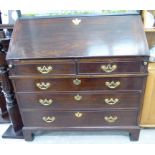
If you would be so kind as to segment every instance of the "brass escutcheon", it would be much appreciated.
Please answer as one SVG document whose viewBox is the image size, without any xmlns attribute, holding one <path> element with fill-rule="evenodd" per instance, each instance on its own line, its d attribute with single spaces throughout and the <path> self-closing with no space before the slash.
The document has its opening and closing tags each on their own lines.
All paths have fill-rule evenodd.
<svg viewBox="0 0 155 155">
<path fill-rule="evenodd" d="M 73 82 L 74 85 L 80 85 L 81 84 L 81 80 L 79 79 L 74 79 Z"/>
<path fill-rule="evenodd" d="M 82 96 L 81 96 L 78 94 L 74 96 L 74 98 L 77 102 L 78 101 L 82 100 Z"/>
<path fill-rule="evenodd" d="M 82 117 L 83 114 L 81 112 L 77 112 L 76 111 L 75 116 L 78 118 Z"/>
</svg>

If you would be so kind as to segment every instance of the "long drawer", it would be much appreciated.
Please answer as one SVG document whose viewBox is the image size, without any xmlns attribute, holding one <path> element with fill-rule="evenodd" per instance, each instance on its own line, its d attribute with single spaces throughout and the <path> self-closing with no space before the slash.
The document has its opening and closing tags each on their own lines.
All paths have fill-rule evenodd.
<svg viewBox="0 0 155 155">
<path fill-rule="evenodd" d="M 23 109 L 45 109 L 58 110 L 63 109 L 61 110 L 81 109 L 93 109 L 112 108 L 137 108 L 139 107 L 140 97 L 140 93 L 138 92 L 129 92 L 123 93 L 125 92 L 119 93 L 96 93 L 88 92 L 86 93 L 78 92 L 76 93 L 43 93 L 45 94 L 39 93 L 18 93 L 16 94 L 20 108 Z"/>
<path fill-rule="evenodd" d="M 94 127 L 113 126 L 132 126 L 137 125 L 137 118 L 138 114 L 137 111 L 126 110 L 118 111 L 100 111 L 96 112 L 90 111 L 92 112 L 84 111 L 61 111 L 57 112 L 49 111 L 34 110 L 30 111 L 22 111 L 22 117 L 25 128 L 26 126 L 31 127 L 75 127 L 73 128 L 80 127 Z"/>
<path fill-rule="evenodd" d="M 28 78 L 15 79 L 14 82 L 15 88 L 17 92 L 30 92 L 41 91 L 45 92 L 46 91 L 88 91 L 107 90 L 142 90 L 143 86 L 142 84 L 144 79 L 143 77 L 108 77 L 104 78 L 81 78 L 77 79 L 73 78 Z"/>
</svg>

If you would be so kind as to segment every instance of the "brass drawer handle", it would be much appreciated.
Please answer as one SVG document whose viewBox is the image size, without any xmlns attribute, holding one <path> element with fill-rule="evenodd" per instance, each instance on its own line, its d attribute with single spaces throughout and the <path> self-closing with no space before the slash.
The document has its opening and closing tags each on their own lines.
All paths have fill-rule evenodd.
<svg viewBox="0 0 155 155">
<path fill-rule="evenodd" d="M 44 90 L 48 89 L 51 85 L 49 82 L 45 83 L 46 82 L 42 82 L 40 83 L 36 83 L 36 85 L 39 89 Z"/>
<path fill-rule="evenodd" d="M 104 120 L 109 123 L 113 123 L 117 121 L 118 119 L 118 117 L 116 116 L 106 116 L 105 115 Z"/>
<path fill-rule="evenodd" d="M 117 65 L 113 64 L 115 65 L 107 64 L 109 65 L 101 65 L 101 70 L 107 73 L 110 73 L 117 69 Z"/>
<path fill-rule="evenodd" d="M 47 100 L 49 99 L 39 99 L 39 103 L 42 105 L 47 106 L 51 105 L 53 102 L 53 100 L 51 99 Z"/>
<path fill-rule="evenodd" d="M 56 118 L 53 116 L 52 117 L 48 116 L 47 117 L 45 116 L 41 118 L 43 119 L 42 120 L 46 122 L 46 123 L 50 123 L 54 122 Z"/>
<path fill-rule="evenodd" d="M 81 80 L 79 79 L 74 79 L 73 82 L 74 85 L 80 85 L 81 84 Z"/>
<path fill-rule="evenodd" d="M 53 68 L 54 67 L 50 66 L 45 67 L 47 66 L 41 66 L 43 67 L 38 66 L 37 69 L 41 74 L 47 74 L 51 72 L 52 70 L 53 72 Z"/>
<path fill-rule="evenodd" d="M 120 84 L 120 81 L 114 82 L 115 81 L 107 82 L 109 81 L 105 82 L 105 84 L 108 88 L 113 89 L 117 88 Z"/>
<path fill-rule="evenodd" d="M 82 100 L 82 96 L 81 96 L 78 94 L 74 96 L 74 98 L 77 102 L 78 101 Z"/>
<path fill-rule="evenodd" d="M 118 98 L 112 99 L 114 98 L 105 98 L 104 102 L 105 100 L 105 104 L 106 103 L 110 105 L 114 105 L 119 102 L 119 99 Z"/>
<path fill-rule="evenodd" d="M 75 115 L 78 119 L 79 118 L 83 116 L 84 115 L 80 112 L 76 112 Z"/>
<path fill-rule="evenodd" d="M 72 20 L 72 23 L 75 25 L 79 25 L 80 24 L 82 20 L 77 18 L 76 18 Z"/>
</svg>

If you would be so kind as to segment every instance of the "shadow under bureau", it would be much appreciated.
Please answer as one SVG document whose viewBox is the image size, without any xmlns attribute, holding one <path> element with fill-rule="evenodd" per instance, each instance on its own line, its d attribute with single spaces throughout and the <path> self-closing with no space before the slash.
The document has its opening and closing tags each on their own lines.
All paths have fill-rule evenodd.
<svg viewBox="0 0 155 155">
<path fill-rule="evenodd" d="M 45 18 L 31 19 L 21 19 L 17 21 L 15 25 L 12 39 L 7 56 L 7 60 L 10 68 L 9 73 L 11 79 L 14 87 L 15 94 L 23 123 L 22 131 L 25 139 L 29 141 L 33 139 L 33 135 L 37 132 L 44 131 L 101 131 L 105 130 L 112 131 L 126 131 L 130 133 L 130 140 L 138 140 L 140 129 L 138 125 L 139 121 L 139 114 L 145 88 L 145 82 L 147 74 L 147 63 L 149 55 L 146 40 L 141 21 L 140 16 L 136 15 L 130 15 L 126 16 L 96 16 L 86 17 L 82 16 L 74 17 Z"/>
</svg>

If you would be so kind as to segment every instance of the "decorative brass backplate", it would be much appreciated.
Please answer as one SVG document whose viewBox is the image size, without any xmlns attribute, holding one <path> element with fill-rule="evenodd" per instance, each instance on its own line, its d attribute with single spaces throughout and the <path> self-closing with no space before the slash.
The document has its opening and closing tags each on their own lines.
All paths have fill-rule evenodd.
<svg viewBox="0 0 155 155">
<path fill-rule="evenodd" d="M 36 83 L 36 85 L 39 89 L 43 90 L 47 90 L 51 85 L 49 82 L 45 83 L 46 82 L 42 82 L 40 83 Z"/>
<path fill-rule="evenodd" d="M 117 65 L 113 64 L 115 65 L 108 64 L 106 65 L 101 65 L 101 70 L 107 73 L 110 73 L 117 69 Z"/>
<path fill-rule="evenodd" d="M 53 68 L 54 67 L 50 66 L 45 67 L 47 66 L 41 66 L 43 67 L 38 66 L 37 69 L 41 74 L 47 74 L 51 72 L 52 70 L 53 72 Z"/>
<path fill-rule="evenodd" d="M 116 116 L 115 116 L 109 115 L 111 116 L 106 116 L 105 115 L 104 120 L 109 123 L 113 123 L 117 121 L 118 117 Z"/>
<path fill-rule="evenodd" d="M 106 103 L 110 105 L 114 105 L 119 102 L 119 99 L 118 98 L 112 99 L 114 98 L 106 98 L 104 99 L 105 103 Z"/>
<path fill-rule="evenodd" d="M 110 81 L 106 81 L 105 84 L 108 88 L 113 89 L 117 88 L 121 83 L 119 82 L 121 81 L 113 82 L 115 81 L 108 82 Z"/>
<path fill-rule="evenodd" d="M 52 117 L 48 116 L 44 116 L 42 117 L 43 121 L 45 121 L 47 123 L 51 123 L 55 121 L 56 117 L 55 119 L 55 116 L 50 116 Z"/>
<path fill-rule="evenodd" d="M 51 99 L 39 99 L 39 103 L 42 105 L 47 106 L 51 105 L 53 102 L 53 100 Z"/>
</svg>

